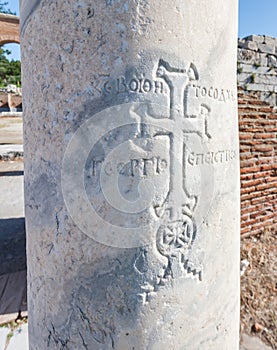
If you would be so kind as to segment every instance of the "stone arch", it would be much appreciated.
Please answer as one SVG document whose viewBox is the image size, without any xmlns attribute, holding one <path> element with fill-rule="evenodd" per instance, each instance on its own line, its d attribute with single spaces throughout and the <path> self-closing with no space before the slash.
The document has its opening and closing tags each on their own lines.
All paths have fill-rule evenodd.
<svg viewBox="0 0 277 350">
<path fill-rule="evenodd" d="M 20 38 L 19 21 L 19 17 L 12 15 L 11 15 L 0 13 L 0 46 L 1 46 L 8 43 L 20 43 Z"/>
</svg>

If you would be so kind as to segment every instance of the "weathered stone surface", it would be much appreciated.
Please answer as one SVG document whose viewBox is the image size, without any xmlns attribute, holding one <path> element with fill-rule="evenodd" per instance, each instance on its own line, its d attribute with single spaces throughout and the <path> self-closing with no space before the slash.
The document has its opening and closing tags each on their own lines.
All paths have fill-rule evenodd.
<svg viewBox="0 0 277 350">
<path fill-rule="evenodd" d="M 261 74 L 265 75 L 267 74 L 276 75 L 276 70 L 274 69 L 270 69 L 270 67 L 266 67 L 262 66 L 258 67 L 250 64 L 243 64 L 239 62 L 238 69 L 239 76 L 242 73 L 248 73 Z"/>
<path fill-rule="evenodd" d="M 50 1 L 43 0 L 37 3 L 25 1 L 26 19 L 22 28 L 22 55 L 24 92 L 26 217 L 28 234 L 30 350 L 87 349 L 195 349 L 238 350 L 239 297 L 239 171 L 236 93 L 237 5 L 234 1 L 212 0 L 207 6 L 197 2 L 155 1 Z"/>
<path fill-rule="evenodd" d="M 268 58 L 268 63 L 269 67 L 275 67 L 276 69 L 277 65 L 277 60 L 276 56 L 272 55 L 269 55 Z"/>
<path fill-rule="evenodd" d="M 258 50 L 263 53 L 274 54 L 275 54 L 275 47 L 274 45 L 270 45 L 258 43 Z"/>
<path fill-rule="evenodd" d="M 264 36 L 264 43 L 271 46 L 275 46 L 276 44 L 276 39 L 273 37 L 268 36 Z"/>
<path fill-rule="evenodd" d="M 259 66 L 267 66 L 268 63 L 266 54 L 260 53 L 257 52 L 244 49 L 238 49 L 238 60 L 243 63 L 248 64 Z"/>
<path fill-rule="evenodd" d="M 259 91 L 262 100 L 274 105 L 276 105 L 276 95 L 275 97 L 277 78 L 276 79 L 277 68 L 276 45 L 276 39 L 266 36 L 250 36 L 243 39 L 239 40 L 238 57 L 238 76 L 237 80 L 239 85 L 247 89 L 247 91 Z M 258 45 L 259 53 L 252 50 Z"/>
<path fill-rule="evenodd" d="M 250 91 L 254 91 L 269 92 L 273 92 L 275 91 L 275 87 L 273 85 L 269 85 L 254 83 L 250 83 L 245 86 L 246 90 Z"/>
<path fill-rule="evenodd" d="M 270 92 L 261 92 L 260 95 L 261 100 L 266 102 L 273 106 L 276 106 L 277 104 L 277 98 L 276 94 L 277 90 L 276 89 L 274 93 Z"/>
<path fill-rule="evenodd" d="M 247 49 L 255 51 L 258 51 L 258 45 L 257 43 L 252 41 L 248 41 L 240 40 L 238 43 L 238 47 L 240 48 Z"/>
<path fill-rule="evenodd" d="M 251 74 L 247 73 L 242 73 L 238 74 L 238 82 L 244 84 L 248 83 L 252 81 L 251 75 L 252 73 Z"/>
<path fill-rule="evenodd" d="M 248 335 L 243 333 L 241 341 L 241 345 L 240 350 L 271 350 L 271 347 L 270 347 L 265 344 L 257 337 L 251 337 Z"/>
<path fill-rule="evenodd" d="M 254 73 L 255 71 L 251 72 L 253 73 L 242 73 L 238 74 L 238 82 L 246 84 L 246 83 L 257 84 L 262 84 L 267 86 L 271 85 L 271 88 L 275 88 L 274 87 L 277 83 L 277 77 L 276 75 L 272 75 L 266 74 L 268 75 L 262 74 L 258 74 Z"/>
<path fill-rule="evenodd" d="M 265 38 L 264 35 L 251 35 L 249 36 L 248 36 L 242 39 L 242 40 L 249 41 L 253 41 L 259 43 L 263 43 L 265 42 Z"/>
<path fill-rule="evenodd" d="M 275 75 L 269 75 L 271 74 L 263 75 L 253 73 L 254 75 L 253 80 L 254 78 L 255 83 L 261 84 L 272 85 L 277 85 L 277 76 Z"/>
</svg>

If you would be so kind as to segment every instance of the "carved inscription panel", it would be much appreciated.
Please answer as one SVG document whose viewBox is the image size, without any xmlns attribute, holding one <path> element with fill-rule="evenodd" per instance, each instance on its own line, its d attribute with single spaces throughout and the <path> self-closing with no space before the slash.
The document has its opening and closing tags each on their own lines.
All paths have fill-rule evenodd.
<svg viewBox="0 0 277 350">
<path fill-rule="evenodd" d="M 113 107 L 94 115 L 84 128 L 90 131 L 87 137 L 95 140 L 93 147 L 84 153 L 85 171 L 82 175 L 86 198 L 89 210 L 93 210 L 96 219 L 111 226 L 110 243 L 120 245 L 123 241 L 125 246 L 142 245 L 131 240 L 154 229 L 154 235 L 141 239 L 146 243 L 153 242 L 162 261 L 166 260 L 167 264 L 158 279 L 155 288 L 162 285 L 167 279 L 183 277 L 196 277 L 200 282 L 203 277 L 203 267 L 200 262 L 195 263 L 190 258 L 193 252 L 195 242 L 198 238 L 199 229 L 195 214 L 203 204 L 197 190 L 187 184 L 192 169 L 198 167 L 200 172 L 203 166 L 216 167 L 230 164 L 236 157 L 236 151 L 231 149 L 216 149 L 213 143 L 213 130 L 210 125 L 213 117 L 213 103 L 230 103 L 236 101 L 232 91 L 211 87 L 207 88 L 200 83 L 200 75 L 195 65 L 189 62 L 181 67 L 175 67 L 161 58 L 154 66 L 152 74 L 121 76 L 111 79 L 109 75 L 100 75 L 91 79 L 91 96 L 128 94 L 149 95 L 150 103 L 147 98 L 141 102 L 132 102 Z M 170 102 L 164 106 L 160 105 L 153 107 L 152 99 L 153 95 L 164 97 Z M 203 150 L 197 151 L 188 147 L 187 142 L 196 137 Z M 120 242 L 115 243 L 114 238 L 117 231 L 123 236 Z M 82 143 L 86 132 L 80 132 L 78 143 Z M 88 221 L 84 226 L 86 231 L 91 225 Z M 204 205 L 209 205 L 209 200 Z"/>
</svg>

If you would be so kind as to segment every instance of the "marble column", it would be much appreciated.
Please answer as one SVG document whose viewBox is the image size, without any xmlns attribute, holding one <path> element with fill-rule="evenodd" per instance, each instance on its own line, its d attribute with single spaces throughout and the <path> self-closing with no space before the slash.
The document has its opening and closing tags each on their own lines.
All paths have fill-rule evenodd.
<svg viewBox="0 0 277 350">
<path fill-rule="evenodd" d="M 51 0 L 21 0 L 21 38 L 23 77 L 25 189 L 27 235 L 29 334 L 30 350 L 87 349 L 141 349 L 238 350 L 239 328 L 239 164 L 236 81 L 237 23 L 237 1 L 230 0 L 190 1 L 105 0 L 101 1 Z"/>
</svg>

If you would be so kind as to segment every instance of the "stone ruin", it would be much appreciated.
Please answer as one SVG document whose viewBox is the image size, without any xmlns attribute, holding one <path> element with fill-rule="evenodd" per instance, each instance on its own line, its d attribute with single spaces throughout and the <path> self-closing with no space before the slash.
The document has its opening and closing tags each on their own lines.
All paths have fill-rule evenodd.
<svg viewBox="0 0 277 350">
<path fill-rule="evenodd" d="M 238 40 L 238 86 L 242 87 L 246 92 L 255 91 L 257 96 L 263 101 L 267 102 L 273 106 L 277 106 L 277 39 L 268 36 L 260 35 L 252 35 Z"/>
</svg>

